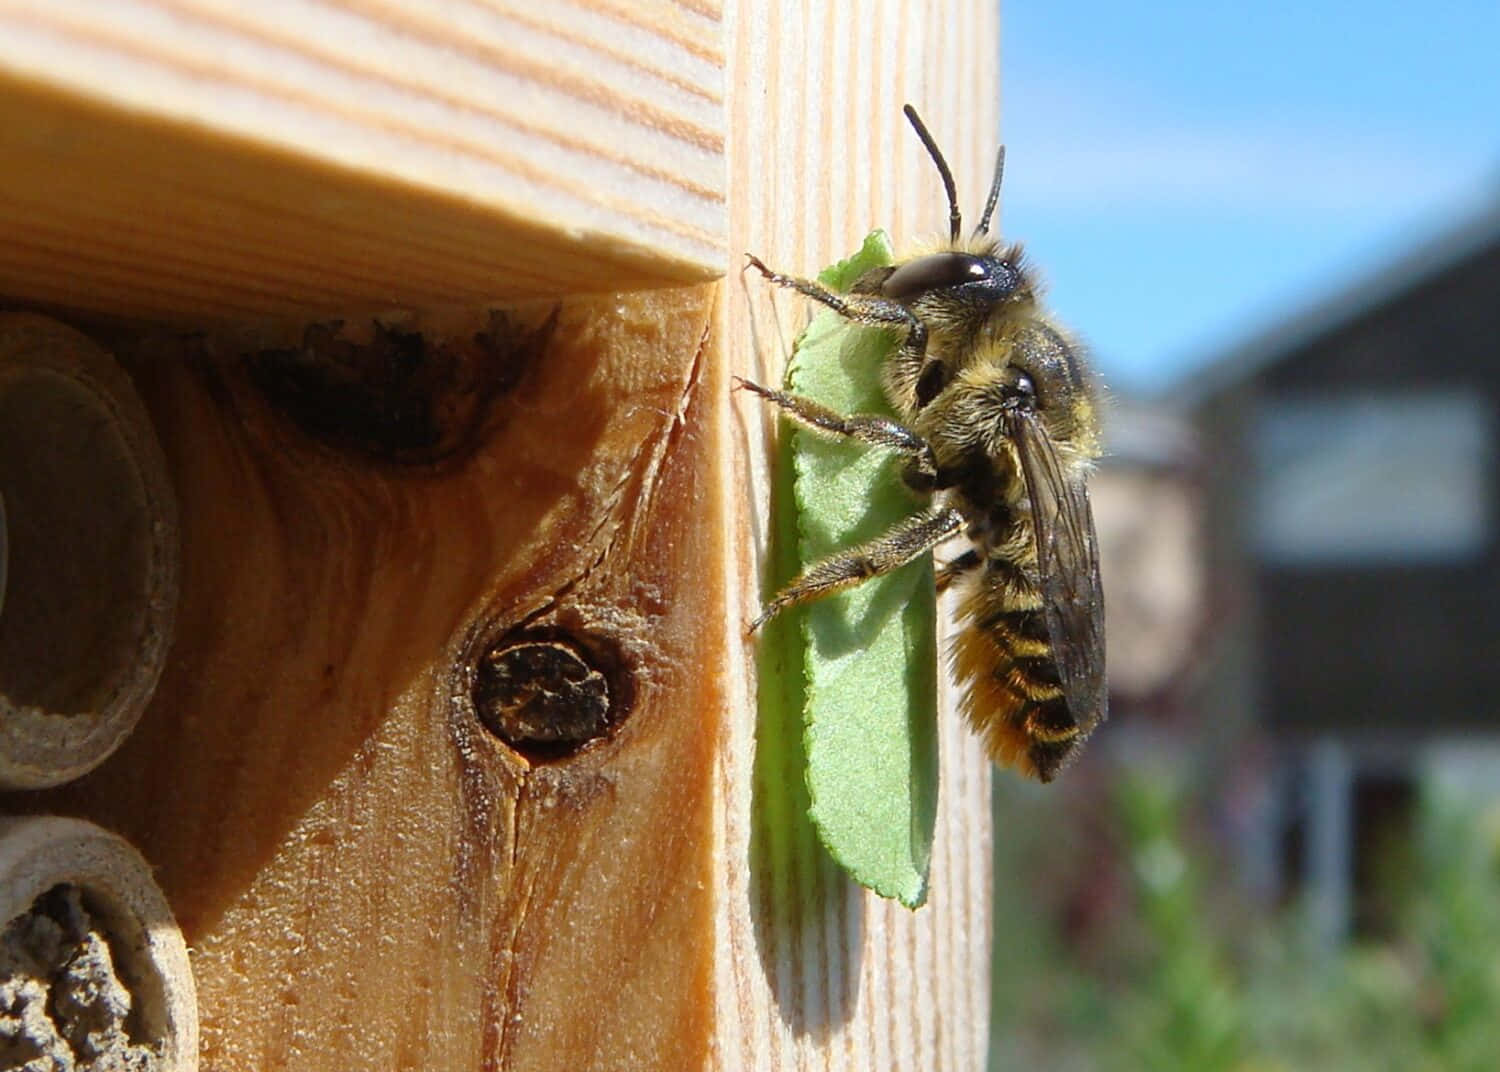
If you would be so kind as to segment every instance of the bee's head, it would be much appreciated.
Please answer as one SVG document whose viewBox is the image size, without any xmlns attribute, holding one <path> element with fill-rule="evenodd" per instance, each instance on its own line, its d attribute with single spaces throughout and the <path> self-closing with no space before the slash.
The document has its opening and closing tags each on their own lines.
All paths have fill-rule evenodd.
<svg viewBox="0 0 1500 1072">
<path fill-rule="evenodd" d="M 949 250 L 918 256 L 895 268 L 881 283 L 879 291 L 882 296 L 908 306 L 927 296 L 941 296 L 964 304 L 988 309 L 997 305 L 1032 298 L 1032 287 L 1028 275 L 1021 265 L 1018 250 L 1012 249 L 1002 251 L 992 250 L 977 253 L 958 250 Z"/>
<path fill-rule="evenodd" d="M 1087 452 L 1097 453 L 1097 386 L 1083 361 L 1080 347 L 1049 322 L 1038 319 L 1029 321 L 1016 333 L 1008 362 L 1001 375 L 1007 406 L 1038 414 L 1055 440 L 1072 442 Z"/>
<path fill-rule="evenodd" d="M 1019 246 L 1003 247 L 990 231 L 1004 171 L 1004 147 L 998 150 L 991 186 L 977 227 L 967 239 L 962 238 L 962 222 L 952 173 L 930 132 L 909 103 L 903 110 L 938 171 L 944 185 L 949 209 L 949 238 L 945 248 L 917 256 L 883 275 L 870 291 L 919 311 L 918 315 L 940 321 L 955 321 L 973 326 L 998 312 L 1035 299 L 1030 274 L 1021 262 Z"/>
</svg>

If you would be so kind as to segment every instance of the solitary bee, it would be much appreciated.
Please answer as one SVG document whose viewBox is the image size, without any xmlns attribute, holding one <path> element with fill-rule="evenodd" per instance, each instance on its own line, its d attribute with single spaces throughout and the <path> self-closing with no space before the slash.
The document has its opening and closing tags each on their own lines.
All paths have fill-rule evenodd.
<svg viewBox="0 0 1500 1072">
<path fill-rule="evenodd" d="M 1086 480 L 1100 449 L 1098 390 L 1077 346 L 1039 307 L 1035 282 L 1016 245 L 1003 246 L 989 231 L 1003 176 L 1004 149 L 997 154 L 993 180 L 977 229 L 965 240 L 951 170 L 916 111 L 909 104 L 903 110 L 944 181 L 949 208 L 949 240 L 936 250 L 864 273 L 846 295 L 773 271 L 753 255 L 747 259 L 766 279 L 817 301 L 854 323 L 888 329 L 900 344 L 882 372 L 884 390 L 899 420 L 868 414 L 842 415 L 803 397 L 741 380 L 741 384 L 811 429 L 894 451 L 904 459 L 902 479 L 928 506 L 873 540 L 814 563 L 775 595 L 752 626 L 752 631 L 783 609 L 891 572 L 961 531 L 973 547 L 937 569 L 937 590 L 963 584 L 959 613 L 964 626 L 952 650 L 958 677 L 967 684 L 960 707 L 993 759 L 1046 782 L 1055 777 L 1106 713 L 1102 598 L 1095 533 Z"/>
</svg>

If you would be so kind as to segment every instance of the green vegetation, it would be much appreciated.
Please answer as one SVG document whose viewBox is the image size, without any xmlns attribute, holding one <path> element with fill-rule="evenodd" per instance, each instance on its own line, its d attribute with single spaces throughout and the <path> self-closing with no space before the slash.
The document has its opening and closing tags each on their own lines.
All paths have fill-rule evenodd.
<svg viewBox="0 0 1500 1072">
<path fill-rule="evenodd" d="M 1038 795 L 1003 789 L 997 851 L 998 933 L 992 1070 L 1023 1068 L 1227 1072 L 1480 1072 L 1500 1065 L 1500 805 L 1485 810 L 1430 789 L 1422 797 L 1413 867 L 1391 938 L 1330 949 L 1317 943 L 1296 905 L 1274 913 L 1232 901 L 1208 876 L 1224 872 L 1210 839 L 1189 828 L 1183 795 L 1168 778 L 1131 778 L 1082 814 L 1050 815 Z M 1052 902 L 1034 880 L 1021 890 L 1004 876 L 1022 874 L 1042 843 L 1059 840 L 1059 824 L 1071 851 L 1086 855 L 1088 872 L 1043 876 L 1051 891 L 1088 889 Z"/>
<path fill-rule="evenodd" d="M 937 802 L 936 598 L 930 554 L 897 570 L 810 604 L 792 608 L 768 624 L 762 642 L 761 749 L 786 751 L 777 768 L 789 767 L 800 743 L 805 760 L 807 809 L 823 847 L 858 883 L 915 909 L 925 901 Z M 890 452 L 815 433 L 784 421 L 775 506 L 775 579 L 777 587 L 809 564 L 872 539 L 919 507 L 901 482 Z M 820 310 L 798 340 L 788 370 L 786 388 L 841 413 L 889 413 L 879 373 L 895 345 L 891 332 L 852 325 L 831 311 Z M 854 256 L 825 270 L 819 278 L 826 286 L 843 291 L 865 271 L 890 262 L 890 245 L 883 232 L 873 232 Z M 803 734 L 800 742 L 786 739 L 794 726 Z"/>
</svg>

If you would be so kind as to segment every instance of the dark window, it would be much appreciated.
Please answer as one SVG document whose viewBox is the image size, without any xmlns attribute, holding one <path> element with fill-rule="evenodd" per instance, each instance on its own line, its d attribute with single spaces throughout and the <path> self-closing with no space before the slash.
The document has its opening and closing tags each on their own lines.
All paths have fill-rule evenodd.
<svg viewBox="0 0 1500 1072">
<path fill-rule="evenodd" d="M 1291 565 L 1343 565 L 1356 562 L 1451 561 L 1481 554 L 1490 543 L 1490 464 L 1494 437 L 1487 400 L 1475 392 L 1452 391 L 1270 399 L 1260 411 L 1254 433 L 1256 472 L 1253 519 L 1255 547 L 1264 560 Z"/>
</svg>

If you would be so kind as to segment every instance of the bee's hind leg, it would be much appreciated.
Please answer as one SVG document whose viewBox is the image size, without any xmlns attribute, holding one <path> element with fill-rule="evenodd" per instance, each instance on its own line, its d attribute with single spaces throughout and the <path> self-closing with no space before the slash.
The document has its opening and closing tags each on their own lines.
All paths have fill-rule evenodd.
<svg viewBox="0 0 1500 1072">
<path fill-rule="evenodd" d="M 905 519 L 870 542 L 839 552 L 812 564 L 776 594 L 750 626 L 751 633 L 786 607 L 820 598 L 897 569 L 956 533 L 963 525 L 962 515 L 954 508 L 924 512 Z"/>
<path fill-rule="evenodd" d="M 971 549 L 961 555 L 939 566 L 935 574 L 936 589 L 939 594 L 945 592 L 954 582 L 983 565 L 983 558 L 977 550 Z"/>
</svg>

